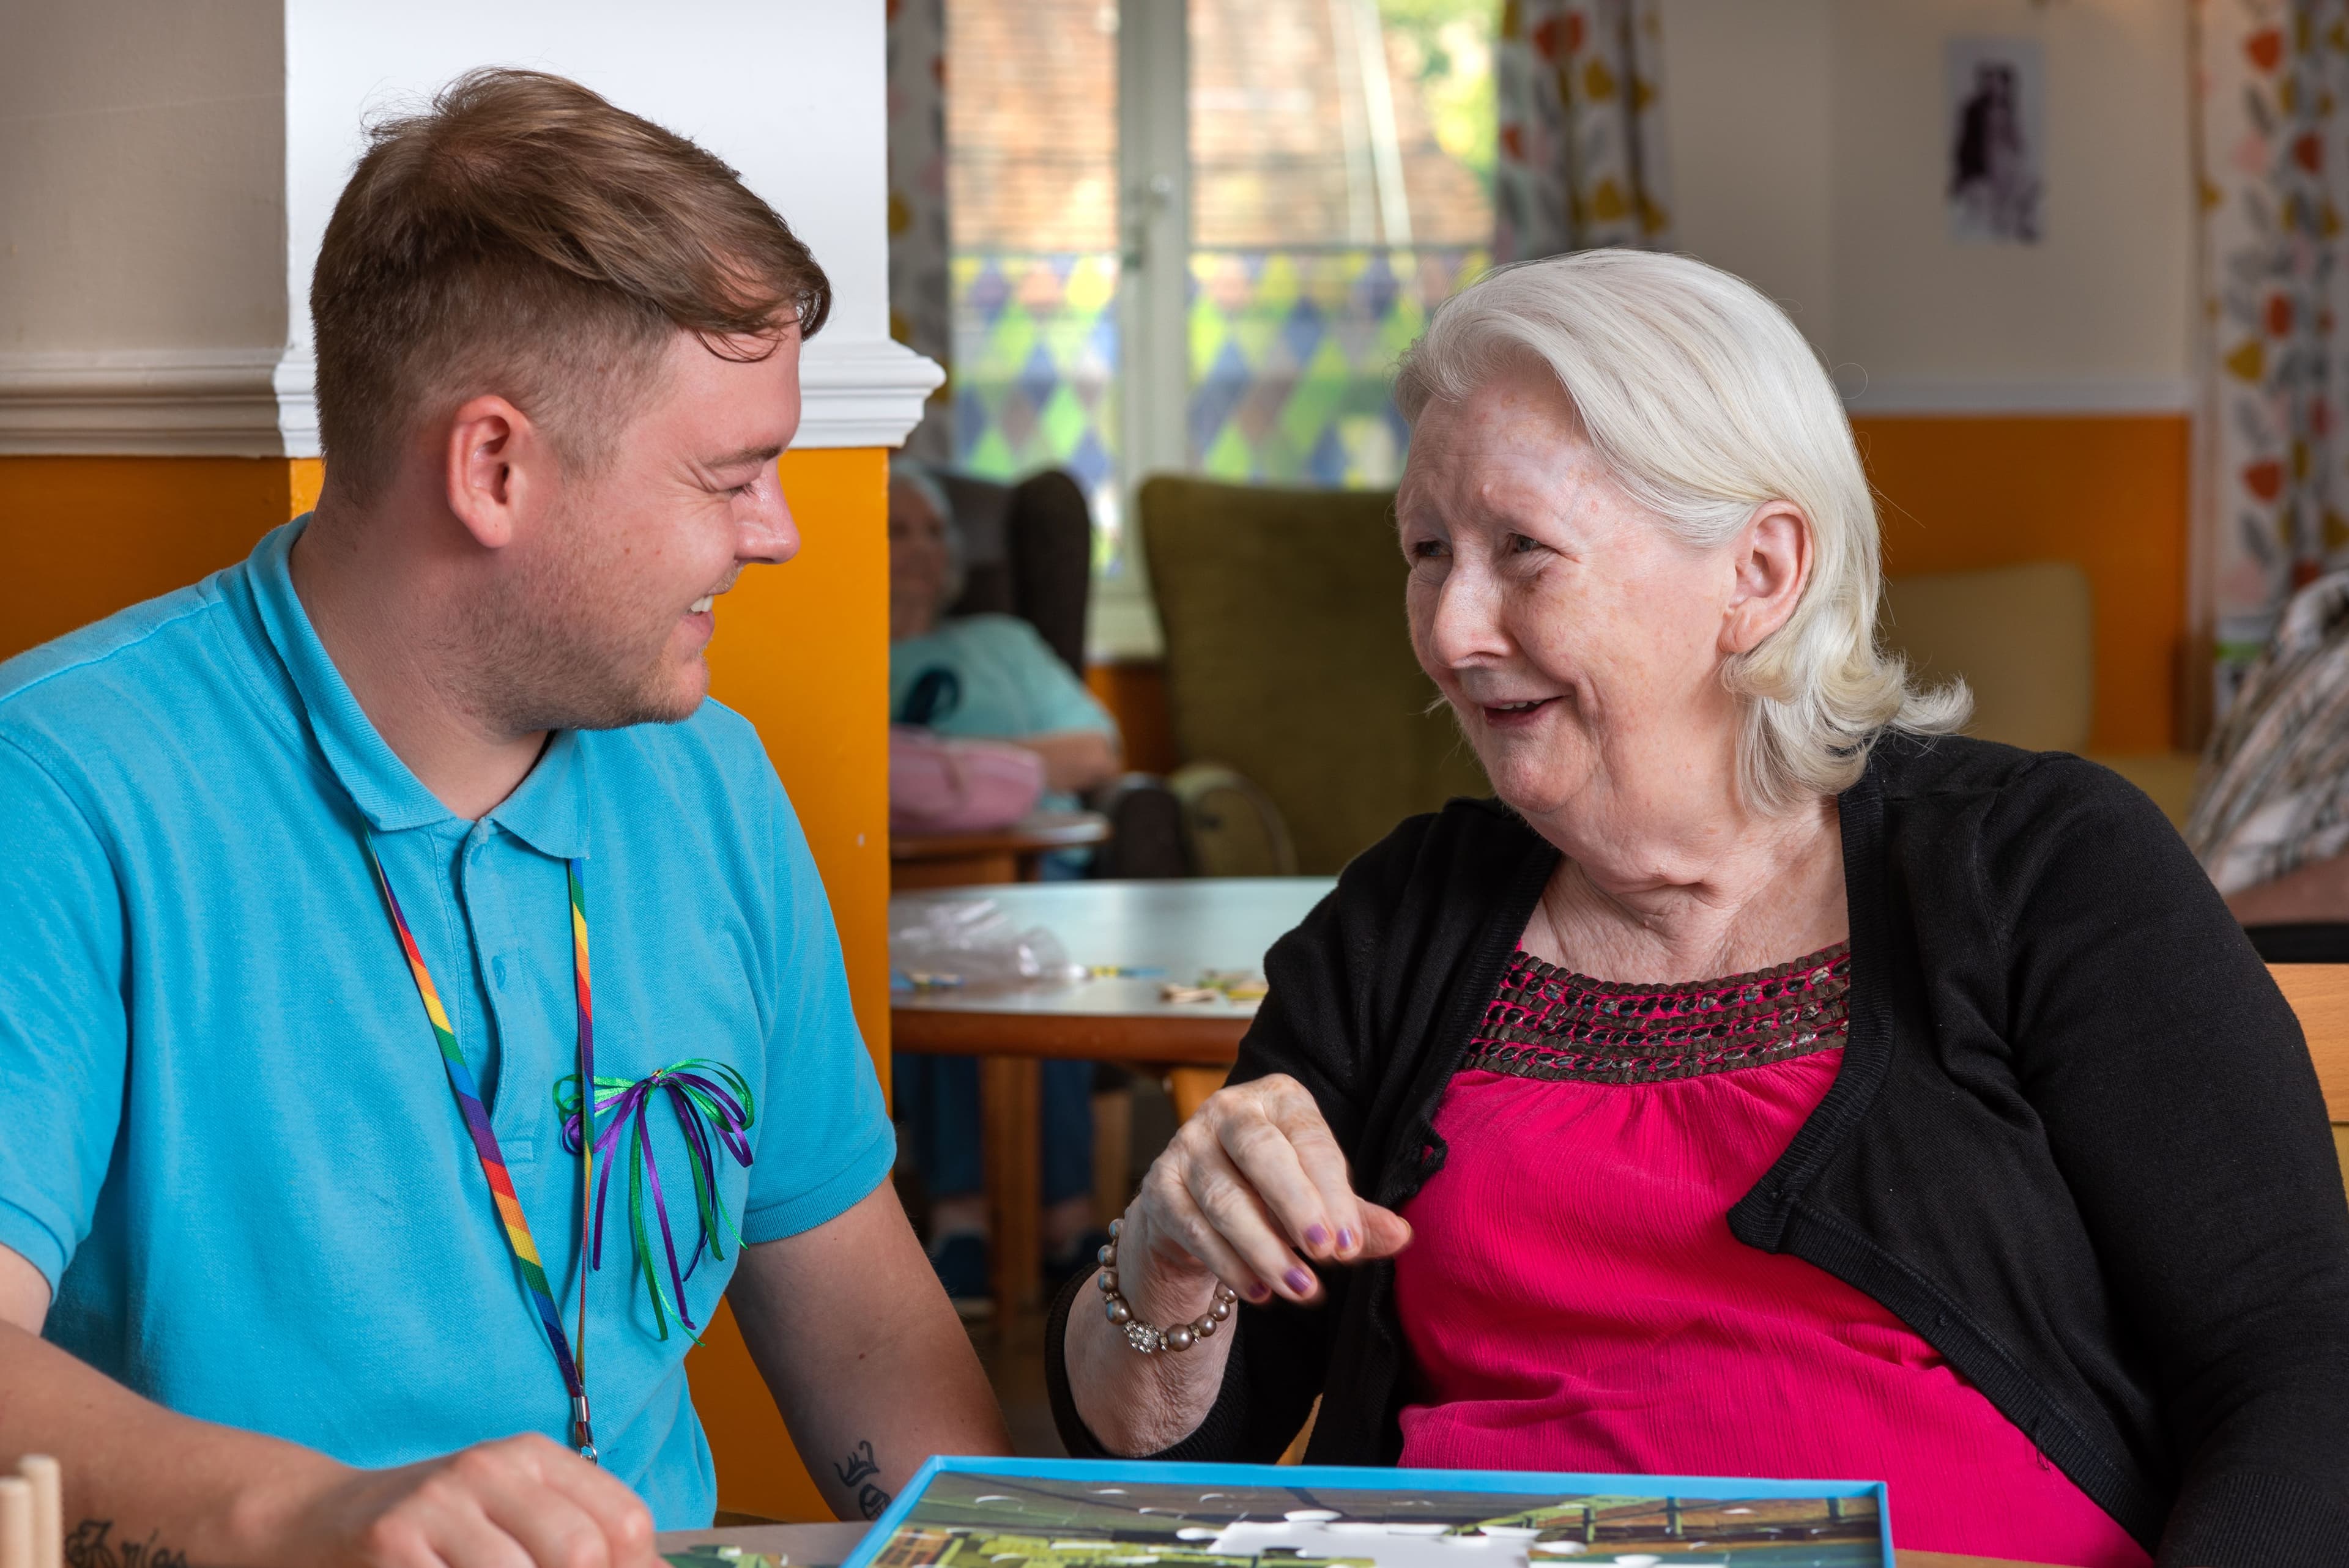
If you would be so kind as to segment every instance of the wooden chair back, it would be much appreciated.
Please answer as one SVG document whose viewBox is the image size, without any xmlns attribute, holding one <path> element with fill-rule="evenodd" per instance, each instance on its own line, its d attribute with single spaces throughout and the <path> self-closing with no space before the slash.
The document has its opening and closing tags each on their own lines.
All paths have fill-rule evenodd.
<svg viewBox="0 0 2349 1568">
<path fill-rule="evenodd" d="M 2349 965 L 2272 965 L 2270 970 L 2300 1019 L 2319 1077 L 2344 1172 L 2344 1182 L 2349 1184 Z"/>
</svg>

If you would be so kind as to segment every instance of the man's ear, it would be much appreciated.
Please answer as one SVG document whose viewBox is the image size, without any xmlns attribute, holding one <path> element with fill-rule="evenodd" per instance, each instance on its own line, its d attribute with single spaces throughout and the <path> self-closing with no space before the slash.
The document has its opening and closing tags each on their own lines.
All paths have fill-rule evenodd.
<svg viewBox="0 0 2349 1568">
<path fill-rule="evenodd" d="M 1722 652 L 1727 655 L 1749 652 L 1786 623 L 1795 610 L 1812 568 L 1812 540 L 1810 525 L 1800 511 L 1789 502 L 1773 501 L 1757 508 L 1735 542 L 1733 562 L 1735 576 L 1723 622 Z"/>
<path fill-rule="evenodd" d="M 508 400 L 493 394 L 468 399 L 450 418 L 443 454 L 444 485 L 449 509 L 483 549 L 500 549 L 512 542 L 522 529 L 528 507 L 543 501 L 554 478 L 548 469 L 555 457 L 530 418 Z"/>
</svg>

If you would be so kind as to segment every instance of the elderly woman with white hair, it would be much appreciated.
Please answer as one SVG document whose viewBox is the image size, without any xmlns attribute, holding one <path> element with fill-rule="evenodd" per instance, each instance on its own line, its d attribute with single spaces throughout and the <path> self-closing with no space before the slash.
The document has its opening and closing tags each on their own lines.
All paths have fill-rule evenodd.
<svg viewBox="0 0 2349 1568">
<path fill-rule="evenodd" d="M 1335 892 L 1269 955 L 1270 991 L 1232 1077 L 1154 1165 L 1103 1263 L 1057 1304 L 1047 1368 L 1071 1452 L 1270 1460 L 1318 1408 L 1307 1462 L 1886 1480 L 1899 1545 L 2066 1564 L 2336 1563 L 2349 1536 L 2349 1217 L 2313 1072 L 2293 1016 L 2177 834 L 2134 789 L 2088 762 L 1961 738 L 1963 689 L 1918 690 L 1874 637 L 1880 578 L 1876 516 L 1847 422 L 1821 366 L 1782 312 L 1742 281 L 1682 258 L 1597 251 L 1497 272 L 1444 306 L 1402 366 L 1396 397 L 1414 432 L 1396 508 L 1412 641 L 1497 793 L 1407 821 L 1347 868 Z"/>
</svg>

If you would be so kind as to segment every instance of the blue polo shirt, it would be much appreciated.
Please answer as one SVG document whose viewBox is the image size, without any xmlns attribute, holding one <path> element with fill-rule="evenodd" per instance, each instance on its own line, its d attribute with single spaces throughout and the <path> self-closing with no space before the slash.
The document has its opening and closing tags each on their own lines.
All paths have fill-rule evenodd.
<svg viewBox="0 0 2349 1568">
<path fill-rule="evenodd" d="M 885 1179 L 895 1150 L 874 1076 L 854 1019 L 826 896 L 791 807 L 750 725 L 713 701 L 683 724 L 560 734 L 514 795 L 478 822 L 451 815 L 376 734 L 313 632 L 286 570 L 300 521 L 274 531 L 239 565 L 0 665 L 0 1242 L 39 1267 L 55 1289 L 47 1337 L 140 1393 L 186 1414 L 276 1435 L 367 1467 L 397 1465 L 525 1430 L 564 1439 L 569 1406 L 551 1350 L 513 1263 L 361 843 L 369 829 L 483 1095 L 568 1329 L 578 1314 L 579 1167 L 562 1147 L 553 1086 L 576 1068 L 565 859 L 583 858 L 591 935 L 598 1075 L 636 1078 L 691 1057 L 730 1064 L 754 1089 L 750 1167 L 719 1156 L 719 1194 L 749 1243 L 792 1236 L 840 1214 Z M 644 1283 L 632 1274 L 624 1170 L 615 1171 L 600 1270 L 589 1276 L 586 1376 L 605 1464 L 647 1500 L 661 1529 L 707 1524 L 716 1501 L 711 1458 L 687 1391 L 684 1332 L 657 1337 Z M 666 1103 L 649 1116 L 651 1151 L 682 1248 L 692 1244 L 694 1202 L 683 1136 Z M 738 1257 L 729 1239 L 687 1282 L 688 1309 L 706 1326 Z"/>
</svg>

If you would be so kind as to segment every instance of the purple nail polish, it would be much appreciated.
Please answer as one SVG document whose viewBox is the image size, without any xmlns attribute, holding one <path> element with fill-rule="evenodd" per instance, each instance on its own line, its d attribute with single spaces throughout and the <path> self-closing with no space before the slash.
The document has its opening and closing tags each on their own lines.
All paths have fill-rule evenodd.
<svg viewBox="0 0 2349 1568">
<path fill-rule="evenodd" d="M 1289 1270 L 1283 1278 L 1291 1291 L 1300 1295 L 1307 1294 L 1311 1287 L 1312 1278 L 1307 1271 L 1300 1267 Z"/>
<path fill-rule="evenodd" d="M 1350 1229 L 1341 1227 L 1338 1233 L 1338 1247 L 1340 1252 L 1348 1252 L 1352 1250 L 1356 1243 L 1356 1239 Z"/>
<path fill-rule="evenodd" d="M 1326 1245 L 1329 1240 L 1329 1233 L 1325 1227 L 1317 1222 L 1309 1227 L 1305 1233 L 1305 1239 L 1309 1245 L 1316 1247 Z"/>
<path fill-rule="evenodd" d="M 1260 1284 L 1252 1284 L 1246 1292 L 1250 1300 L 1259 1303 L 1266 1301 L 1270 1295 L 1269 1290 Z"/>
</svg>

